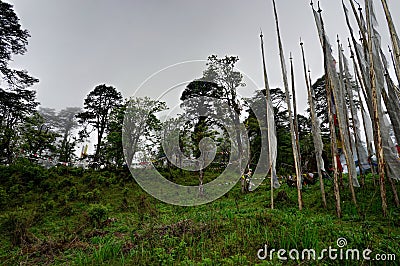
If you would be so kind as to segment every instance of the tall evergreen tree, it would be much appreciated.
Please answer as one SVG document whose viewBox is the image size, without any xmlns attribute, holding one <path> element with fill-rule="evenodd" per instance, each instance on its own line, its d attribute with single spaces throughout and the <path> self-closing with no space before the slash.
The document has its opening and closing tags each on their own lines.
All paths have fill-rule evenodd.
<svg viewBox="0 0 400 266">
<path fill-rule="evenodd" d="M 38 79 L 31 77 L 26 70 L 21 70 L 13 69 L 8 65 L 12 60 L 12 55 L 23 55 L 26 51 L 26 47 L 30 36 L 27 30 L 22 29 L 17 16 L 13 9 L 13 6 L 0 0 L 0 80 L 4 82 L 0 82 L 0 160 L 3 162 L 12 163 L 13 159 L 18 155 L 18 140 L 20 136 L 18 128 L 28 117 L 34 113 L 35 109 L 38 104 L 35 99 L 36 92 L 28 88 L 38 81 Z"/>
<path fill-rule="evenodd" d="M 90 132 L 95 130 L 97 134 L 97 141 L 96 148 L 94 156 L 94 162 L 99 162 L 100 158 L 104 135 L 105 135 L 109 120 L 110 115 L 113 109 L 120 106 L 122 102 L 122 97 L 121 93 L 116 90 L 116 88 L 103 84 L 95 87 L 95 89 L 89 93 L 84 101 L 84 111 L 78 114 L 77 117 L 80 123 L 85 125 L 85 129 L 81 133 L 87 136 Z M 88 131 L 87 125 L 92 126 L 92 130 Z"/>
</svg>

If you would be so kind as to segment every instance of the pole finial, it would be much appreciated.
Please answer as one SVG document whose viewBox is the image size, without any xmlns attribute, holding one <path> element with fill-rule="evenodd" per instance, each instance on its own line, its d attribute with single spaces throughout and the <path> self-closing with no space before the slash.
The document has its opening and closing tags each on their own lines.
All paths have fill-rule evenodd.
<svg viewBox="0 0 400 266">
<path fill-rule="evenodd" d="M 358 9 L 361 13 L 362 9 L 362 8 L 360 4 L 355 0 L 352 0 L 358 5 Z"/>
<path fill-rule="evenodd" d="M 350 40 L 350 38 L 346 39 L 348 40 L 348 47 L 350 51 L 350 58 L 354 58 L 354 52 L 353 52 Z"/>
<path fill-rule="evenodd" d="M 320 13 L 322 12 L 322 9 L 320 7 L 320 3 L 318 0 L 317 5 L 318 3 L 318 8 L 317 12 Z"/>
<path fill-rule="evenodd" d="M 384 75 L 385 77 L 389 76 L 388 70 L 385 68 Z"/>
<path fill-rule="evenodd" d="M 300 46 L 303 46 L 303 43 L 301 37 L 300 38 Z"/>
</svg>

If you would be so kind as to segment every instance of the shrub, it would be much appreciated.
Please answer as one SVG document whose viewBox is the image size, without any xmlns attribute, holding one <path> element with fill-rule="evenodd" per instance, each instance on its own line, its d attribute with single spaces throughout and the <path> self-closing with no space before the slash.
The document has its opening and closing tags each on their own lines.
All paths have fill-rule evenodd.
<svg viewBox="0 0 400 266">
<path fill-rule="evenodd" d="M 20 194 L 21 190 L 21 186 L 20 184 L 16 184 L 12 186 L 11 185 L 9 192 L 10 192 L 12 196 L 16 196 Z"/>
<path fill-rule="evenodd" d="M 106 219 L 107 215 L 109 210 L 108 207 L 101 204 L 91 204 L 87 210 L 89 217 L 90 222 L 96 227 L 97 225 L 97 227 L 101 226 L 101 222 Z"/>
<path fill-rule="evenodd" d="M 98 201 L 100 198 L 101 193 L 99 189 L 95 188 L 93 190 L 81 195 L 80 197 L 87 202 L 93 202 L 91 203 Z"/>
<path fill-rule="evenodd" d="M 42 181 L 40 185 L 40 187 L 41 191 L 46 193 L 47 192 L 53 192 L 56 188 L 57 183 L 49 178 L 50 179 L 44 180 Z"/>
<path fill-rule="evenodd" d="M 78 195 L 78 191 L 74 185 L 73 188 L 72 186 L 68 192 L 67 192 L 66 196 L 68 200 L 73 200 L 77 199 Z"/>
<path fill-rule="evenodd" d="M 71 204 L 67 204 L 61 208 L 58 213 L 60 213 L 58 214 L 64 217 L 67 216 L 70 216 L 74 214 L 74 209 Z"/>
<path fill-rule="evenodd" d="M 70 178 L 65 178 L 60 181 L 59 182 L 57 186 L 58 189 L 62 189 L 66 187 L 69 187 L 74 185 Z"/>
<path fill-rule="evenodd" d="M 33 211 L 28 211 L 20 208 L 15 211 L 10 212 L 6 214 L 1 217 L 0 226 L 2 233 L 10 238 L 11 243 L 15 246 L 20 246 L 26 244 L 32 243 L 32 238 L 29 232 L 30 227 L 37 221 L 39 216 Z"/>
<path fill-rule="evenodd" d="M 74 167 L 70 169 L 70 174 L 77 177 L 82 177 L 84 173 L 85 170 L 83 168 L 79 167 Z"/>
<path fill-rule="evenodd" d="M 40 186 L 40 183 L 48 178 L 48 170 L 38 165 L 36 165 L 25 159 L 18 159 L 14 164 L 7 166 L 0 166 L 0 182 L 3 186 L 8 187 L 18 184 L 25 186 L 30 183 L 31 188 L 35 188 Z"/>
<path fill-rule="evenodd" d="M 59 176 L 63 176 L 69 174 L 70 167 L 69 167 L 62 165 L 56 165 L 58 166 L 54 167 L 54 170 Z"/>
<path fill-rule="evenodd" d="M 65 204 L 64 206 L 60 207 L 59 211 L 59 215 L 63 217 L 70 216 L 74 214 L 74 210 L 72 206 L 70 205 L 72 204 Z"/>
<path fill-rule="evenodd" d="M 19 172 L 21 175 L 21 181 L 24 183 L 22 184 L 31 182 L 33 186 L 34 185 L 39 185 L 42 181 L 47 179 L 48 177 L 48 173 L 46 169 L 41 166 L 30 163 L 28 164 L 22 163 L 18 163 L 12 166 L 15 167 L 14 172 L 17 173 Z"/>
<path fill-rule="evenodd" d="M 6 191 L 3 187 L 0 187 L 0 207 L 2 208 L 6 206 L 8 202 L 9 198 L 9 196 Z"/>
<path fill-rule="evenodd" d="M 40 205 L 40 207 L 41 211 L 45 212 L 51 210 L 55 209 L 55 208 L 57 205 L 55 201 L 51 199 L 47 201 L 46 201 Z"/>
<path fill-rule="evenodd" d="M 160 247 L 157 247 L 153 249 L 153 253 L 159 265 L 172 265 L 174 261 L 174 258 L 172 254 L 168 253 L 165 249 Z"/>
</svg>

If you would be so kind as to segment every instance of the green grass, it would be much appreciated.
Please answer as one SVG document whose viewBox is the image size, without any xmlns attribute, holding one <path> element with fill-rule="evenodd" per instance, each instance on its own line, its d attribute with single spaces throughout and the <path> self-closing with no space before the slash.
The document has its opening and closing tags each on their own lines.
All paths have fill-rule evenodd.
<svg viewBox="0 0 400 266">
<path fill-rule="evenodd" d="M 23 169 L 0 169 L 1 195 L 8 204 L 3 204 L 0 213 L 1 232 L 0 247 L 0 264 L 5 265 L 205 265 L 315 265 L 359 265 L 362 261 L 333 261 L 326 259 L 318 261 L 279 261 L 275 255 L 273 260 L 259 260 L 256 252 L 266 244 L 269 249 L 298 249 L 313 248 L 318 252 L 330 246 L 336 247 L 336 240 L 340 237 L 347 238 L 348 248 L 371 249 L 375 253 L 396 253 L 398 264 L 400 257 L 400 210 L 394 206 L 390 187 L 387 188 L 389 214 L 387 218 L 382 217 L 379 187 L 374 187 L 369 175 L 366 187 L 356 189 L 361 216 L 352 203 L 349 189 L 345 187 L 341 192 L 343 219 L 336 219 L 332 182 L 326 182 L 328 209 L 323 209 L 318 184 L 303 188 L 304 209 L 300 212 L 297 208 L 297 190 L 284 185 L 275 192 L 275 210 L 270 209 L 270 192 L 267 180 L 254 192 L 242 194 L 239 182 L 229 193 L 212 203 L 194 207 L 173 206 L 161 202 L 144 192 L 127 172 L 121 171 L 82 171 L 74 169 L 54 169 L 46 170 L 33 166 Z M 184 177 L 175 177 L 182 182 L 195 182 L 197 175 L 185 173 Z M 207 180 L 212 180 L 213 174 L 206 173 Z M 365 261 L 363 265 L 377 265 Z M 385 265 L 396 265 L 394 261 Z M 396 188 L 400 191 L 399 183 Z"/>
</svg>

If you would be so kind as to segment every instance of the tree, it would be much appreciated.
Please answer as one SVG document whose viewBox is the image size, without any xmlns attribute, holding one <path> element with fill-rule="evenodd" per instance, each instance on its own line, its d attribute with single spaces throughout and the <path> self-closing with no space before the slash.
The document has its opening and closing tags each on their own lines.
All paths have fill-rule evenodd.
<svg viewBox="0 0 400 266">
<path fill-rule="evenodd" d="M 238 57 L 232 56 L 225 56 L 225 58 L 218 58 L 215 54 L 208 57 L 207 69 L 203 73 L 203 80 L 213 82 L 222 88 L 223 95 L 219 98 L 228 105 L 227 115 L 234 125 L 235 127 L 235 135 L 231 141 L 231 150 L 238 150 L 239 163 L 238 167 L 240 171 L 244 170 L 248 165 L 247 159 L 244 161 L 246 150 L 242 142 L 242 137 L 240 130 L 240 120 L 239 118 L 242 112 L 242 108 L 240 100 L 237 96 L 237 88 L 246 86 L 243 80 L 243 75 L 239 72 L 235 70 L 235 66 L 239 59 Z M 242 181 L 242 191 L 246 190 Z"/>
<path fill-rule="evenodd" d="M 157 159 L 161 159 L 162 163 L 166 161 L 166 165 L 170 174 L 171 181 L 174 177 L 172 170 L 173 167 L 172 164 L 176 165 L 179 169 L 181 174 L 183 173 L 183 161 L 184 157 L 190 158 L 190 157 L 193 152 L 194 148 L 192 144 L 191 132 L 190 130 L 191 128 L 190 123 L 185 123 L 186 118 L 184 114 L 180 114 L 176 117 L 172 117 L 161 123 L 161 130 L 157 132 L 157 140 L 159 144 Z"/>
<path fill-rule="evenodd" d="M 57 127 L 57 113 L 55 109 L 53 108 L 48 108 L 40 106 L 38 110 L 38 112 L 42 118 L 43 118 L 46 125 L 46 126 L 52 128 L 54 131 Z"/>
<path fill-rule="evenodd" d="M 280 88 L 270 89 L 270 96 L 273 107 L 277 138 L 277 160 L 278 172 L 282 174 L 291 173 L 293 169 L 292 165 L 294 164 L 293 153 L 289 128 L 288 114 L 285 101 L 285 95 Z M 252 165 L 255 166 L 259 160 L 261 140 L 261 134 L 260 127 L 253 111 L 250 108 L 245 110 L 250 114 L 245 121 L 250 141 L 251 161 Z M 257 95 L 247 101 L 255 103 L 260 100 Z M 265 96 L 265 88 L 260 92 Z"/>
<path fill-rule="evenodd" d="M 182 101 L 181 108 L 183 108 L 187 117 L 187 123 L 190 123 L 193 129 L 192 136 L 194 157 L 197 158 L 200 156 L 200 151 L 198 146 L 201 140 L 205 137 L 210 137 L 214 134 L 210 128 L 211 125 L 216 125 L 219 123 L 212 118 L 212 115 L 205 115 L 209 112 L 215 113 L 215 106 L 212 105 L 215 101 L 223 96 L 223 89 L 215 83 L 201 80 L 196 80 L 191 82 L 190 82 L 183 92 L 180 100 Z"/>
<path fill-rule="evenodd" d="M 286 97 L 284 92 L 280 88 L 270 89 L 270 94 L 271 100 L 273 107 L 274 113 L 275 125 L 277 129 L 288 130 L 289 130 L 288 111 L 286 105 Z M 265 96 L 265 90 L 262 90 L 262 91 Z"/>
<path fill-rule="evenodd" d="M 81 131 L 81 135 L 86 136 L 91 133 L 87 129 L 87 125 L 92 126 L 93 130 L 96 130 L 97 134 L 97 141 L 96 148 L 94 156 L 94 162 L 98 162 L 100 157 L 103 141 L 104 134 L 106 130 L 109 120 L 109 116 L 113 109 L 121 105 L 122 99 L 121 93 L 117 91 L 114 87 L 103 84 L 95 87 L 95 89 L 88 94 L 84 101 L 84 111 L 80 113 L 76 116 L 81 124 L 85 124 L 85 129 Z"/>
<path fill-rule="evenodd" d="M 200 194 L 203 194 L 202 188 L 204 176 L 204 167 L 210 154 L 204 149 L 202 153 L 199 147 L 202 139 L 206 138 L 211 138 L 215 140 L 215 136 L 218 134 L 216 129 L 219 125 L 222 132 L 224 128 L 214 117 L 219 117 L 223 114 L 218 115 L 218 110 L 223 106 L 219 106 L 218 99 L 224 96 L 224 89 L 215 82 L 198 80 L 191 81 L 182 93 L 181 99 L 182 103 L 180 107 L 184 109 L 187 119 L 187 123 L 192 129 L 191 139 L 193 144 L 193 154 L 196 159 L 199 159 L 199 172 Z"/>
<path fill-rule="evenodd" d="M 166 109 L 166 104 L 157 100 L 153 100 L 148 97 L 140 98 L 141 97 L 130 98 L 126 104 L 126 108 L 122 130 L 122 138 L 125 158 L 128 166 L 130 166 L 136 153 L 139 151 L 141 143 L 153 136 L 152 131 L 160 129 L 160 120 L 154 115 L 157 113 Z"/>
<path fill-rule="evenodd" d="M 13 159 L 17 154 L 18 142 L 20 135 L 17 129 L 28 117 L 34 113 L 35 109 L 38 104 L 35 100 L 36 92 L 27 88 L 39 81 L 35 78 L 29 76 L 26 70 L 18 70 L 10 68 L 9 63 L 12 59 L 12 55 L 23 55 L 26 51 L 27 41 L 30 36 L 27 30 L 22 30 L 18 18 L 13 9 L 12 5 L 0 1 L 0 79 L 5 82 L 0 82 L 0 159 L 8 163 L 12 163 Z"/>
<path fill-rule="evenodd" d="M 239 60 L 239 58 L 234 56 L 225 56 L 225 58 L 219 59 L 216 55 L 212 55 L 208 57 L 207 69 L 203 73 L 202 80 L 214 83 L 217 85 L 216 89 L 221 90 L 219 98 L 227 103 L 228 107 L 230 107 L 229 113 L 228 113 L 230 117 L 235 123 L 237 126 L 239 123 L 239 117 L 242 111 L 242 108 L 238 97 L 236 92 L 239 87 L 245 86 L 245 83 L 242 82 L 243 76 L 239 71 L 235 71 L 235 65 Z M 239 147 L 241 148 L 241 141 L 237 133 L 237 139 Z M 233 112 L 237 112 L 235 116 Z"/>
<path fill-rule="evenodd" d="M 58 157 L 59 161 L 64 162 L 70 162 L 72 158 L 74 152 L 77 139 L 73 136 L 73 132 L 78 126 L 76 115 L 81 112 L 81 108 L 77 107 L 68 107 L 59 111 L 58 113 L 52 108 L 48 108 L 40 107 L 38 111 L 43 118 L 45 122 L 46 126 L 59 135 L 57 142 L 57 150 L 55 151 Z"/>
<path fill-rule="evenodd" d="M 110 114 L 109 122 L 106 130 L 107 134 L 105 145 L 105 159 L 108 164 L 114 165 L 117 167 L 121 167 L 124 162 L 123 148 L 122 141 L 122 130 L 125 112 L 126 108 L 126 104 L 124 104 L 115 108 L 114 108 Z"/>
<path fill-rule="evenodd" d="M 297 117 L 299 128 L 300 144 L 301 150 L 302 166 L 301 166 L 304 171 L 311 172 L 317 172 L 317 165 L 313 137 L 311 127 L 311 121 L 310 114 L 308 117 L 298 114 Z"/>
<path fill-rule="evenodd" d="M 270 89 L 270 94 L 271 100 L 273 107 L 274 113 L 274 117 L 276 129 L 277 141 L 277 159 L 276 163 L 277 167 L 277 171 L 282 174 L 292 174 L 294 170 L 294 159 L 292 145 L 289 123 L 289 119 L 285 93 L 283 92 L 281 88 Z"/>
<path fill-rule="evenodd" d="M 54 132 L 46 125 L 45 121 L 41 115 L 37 111 L 34 114 L 27 118 L 21 127 L 21 147 L 27 155 L 31 158 L 36 158 L 49 157 L 55 152 L 56 148 L 54 144 L 58 134 Z"/>
<path fill-rule="evenodd" d="M 328 135 L 330 131 L 329 130 L 328 110 L 327 99 L 325 80 L 325 75 L 321 76 L 323 77 L 318 78 L 312 86 L 312 90 L 314 91 L 315 99 L 314 99 L 316 114 L 320 120 L 321 122 L 320 126 L 322 135 L 323 134 Z"/>
<path fill-rule="evenodd" d="M 17 89 L 17 91 L 7 91 L 0 88 L 0 156 L 2 160 L 11 164 L 15 156 L 17 156 L 18 142 L 20 135 L 18 129 L 21 124 L 32 114 L 34 113 L 35 109 L 38 104 L 35 100 L 35 91 Z"/>
<path fill-rule="evenodd" d="M 246 107 L 245 111 L 249 113 L 248 117 L 244 121 L 249 139 L 250 145 L 250 167 L 254 169 L 259 160 L 260 155 L 261 151 L 261 135 L 260 126 L 256 116 L 254 112 L 249 103 L 256 105 L 256 103 L 262 101 L 257 95 L 247 99 L 245 107 Z M 265 93 L 265 89 L 263 92 Z"/>
<path fill-rule="evenodd" d="M 59 157 L 60 161 L 66 162 L 70 162 L 73 154 L 75 150 L 76 139 L 73 135 L 73 131 L 79 126 L 76 119 L 76 115 L 81 112 L 81 108 L 77 107 L 67 107 L 67 108 L 60 110 L 57 115 L 57 124 L 59 135 L 60 133 L 62 137 L 61 144 L 59 151 Z"/>
<path fill-rule="evenodd" d="M 9 68 L 9 63 L 12 59 L 12 55 L 22 55 L 27 51 L 26 47 L 28 43 L 28 39 L 30 36 L 28 31 L 21 29 L 21 25 L 19 23 L 19 19 L 13 10 L 13 6 L 7 3 L 0 1 L 0 67 L 1 79 L 5 81 L 10 88 L 17 89 L 24 89 L 39 81 L 38 80 L 28 75 L 26 70 L 17 70 Z"/>
<path fill-rule="evenodd" d="M 274 118 L 276 123 L 278 156 L 277 159 L 278 172 L 282 174 L 291 174 L 294 169 L 293 164 L 294 164 L 291 138 L 289 130 L 288 112 L 286 106 L 285 99 L 285 95 L 280 88 L 270 89 L 270 94 L 274 112 Z M 309 117 L 298 114 L 297 117 L 299 129 L 300 143 L 304 165 L 301 167 L 309 170 L 308 166 L 314 162 L 313 156 L 315 156 L 313 150 L 314 149 L 311 132 L 311 122 Z M 260 127 L 256 117 L 251 108 L 247 108 L 246 110 L 249 114 L 245 121 L 246 126 L 250 141 L 251 161 L 253 168 L 259 160 L 261 137 Z M 257 101 L 261 101 L 257 95 L 247 100 L 247 102 L 251 102 L 253 106 L 256 106 Z M 265 95 L 265 89 L 260 91 Z"/>
<path fill-rule="evenodd" d="M 312 90 L 314 91 L 315 97 L 314 101 L 317 115 L 321 122 L 320 127 L 324 138 L 329 134 L 329 128 L 328 111 L 327 100 L 325 80 L 325 75 L 321 76 L 323 77 L 318 78 L 312 86 Z M 355 107 L 360 108 L 360 103 L 355 94 L 353 100 L 355 104 Z M 357 85 L 354 81 L 350 81 L 352 88 L 358 90 Z M 346 106 L 349 107 L 349 99 L 347 93 L 345 98 L 346 102 Z"/>
</svg>

